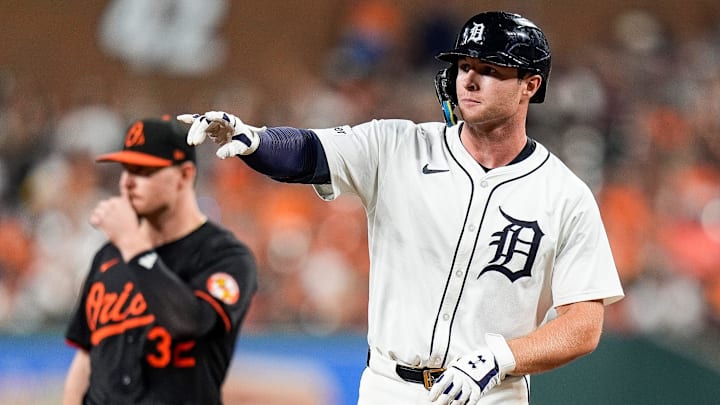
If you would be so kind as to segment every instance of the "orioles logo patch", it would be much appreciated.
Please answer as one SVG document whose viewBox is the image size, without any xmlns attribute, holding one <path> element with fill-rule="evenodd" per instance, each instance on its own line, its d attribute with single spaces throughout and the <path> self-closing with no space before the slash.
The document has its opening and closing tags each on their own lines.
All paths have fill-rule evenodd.
<svg viewBox="0 0 720 405">
<path fill-rule="evenodd" d="M 210 276 L 207 282 L 207 287 L 208 291 L 212 296 L 229 305 L 235 304 L 238 301 L 240 293 L 238 284 L 233 277 L 228 274 L 223 272 L 219 272 Z"/>
<path fill-rule="evenodd" d="M 125 147 L 139 146 L 145 144 L 144 125 L 142 121 L 138 121 L 131 126 L 128 130 L 125 140 Z"/>
</svg>

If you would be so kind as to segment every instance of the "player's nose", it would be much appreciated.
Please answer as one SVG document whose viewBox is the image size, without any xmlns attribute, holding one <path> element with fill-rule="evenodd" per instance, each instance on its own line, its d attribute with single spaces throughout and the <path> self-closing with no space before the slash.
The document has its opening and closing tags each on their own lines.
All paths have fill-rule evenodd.
<svg viewBox="0 0 720 405">
<path fill-rule="evenodd" d="M 465 79 L 463 83 L 464 88 L 470 91 L 475 91 L 479 89 L 479 86 L 477 82 L 478 81 L 480 77 L 479 75 L 474 72 L 476 71 L 471 70 L 467 75 L 466 73 Z"/>
</svg>

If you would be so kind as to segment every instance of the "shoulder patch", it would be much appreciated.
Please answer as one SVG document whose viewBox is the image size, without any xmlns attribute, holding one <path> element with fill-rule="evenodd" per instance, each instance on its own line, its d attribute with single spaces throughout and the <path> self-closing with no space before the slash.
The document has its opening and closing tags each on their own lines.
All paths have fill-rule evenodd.
<svg viewBox="0 0 720 405">
<path fill-rule="evenodd" d="M 238 301 L 240 293 L 239 286 L 232 276 L 223 272 L 219 272 L 209 276 L 207 283 L 207 291 L 214 297 L 228 305 L 234 304 Z"/>
</svg>

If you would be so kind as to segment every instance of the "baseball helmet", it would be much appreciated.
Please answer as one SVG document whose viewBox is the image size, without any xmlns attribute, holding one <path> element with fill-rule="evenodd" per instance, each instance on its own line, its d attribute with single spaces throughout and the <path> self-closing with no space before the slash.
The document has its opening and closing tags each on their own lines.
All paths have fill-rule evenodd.
<svg viewBox="0 0 720 405">
<path fill-rule="evenodd" d="M 538 26 L 529 20 L 517 14 L 498 11 L 479 13 L 469 19 L 463 26 L 456 40 L 454 49 L 439 53 L 436 57 L 440 61 L 450 62 L 452 67 L 439 71 L 435 81 L 437 92 L 441 102 L 457 104 L 454 83 L 457 72 L 456 61 L 461 57 L 470 57 L 477 58 L 485 62 L 506 67 L 511 67 L 539 74 L 542 78 L 541 86 L 529 101 L 535 103 L 543 103 L 551 68 L 551 51 L 546 36 Z"/>
</svg>

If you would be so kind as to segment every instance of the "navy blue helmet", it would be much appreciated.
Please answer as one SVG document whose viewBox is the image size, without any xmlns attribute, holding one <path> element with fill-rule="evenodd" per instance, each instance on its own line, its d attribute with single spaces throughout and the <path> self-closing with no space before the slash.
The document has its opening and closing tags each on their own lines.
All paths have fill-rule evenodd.
<svg viewBox="0 0 720 405">
<path fill-rule="evenodd" d="M 523 71 L 539 74 L 542 78 L 541 86 L 529 101 L 535 103 L 543 103 L 551 68 L 551 51 L 546 36 L 538 26 L 526 18 L 514 13 L 495 11 L 477 14 L 466 22 L 457 37 L 454 49 L 439 53 L 435 58 L 453 64 L 449 68 L 441 70 L 437 75 L 435 81 L 437 93 L 444 110 L 457 104 L 454 83 L 457 72 L 457 60 L 461 57 L 470 57 L 477 58 L 485 62 L 501 66 L 517 68 Z M 444 111 L 447 120 L 449 111 Z"/>
</svg>

